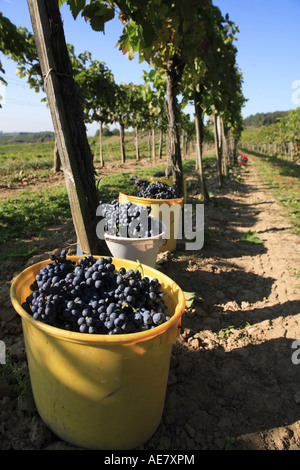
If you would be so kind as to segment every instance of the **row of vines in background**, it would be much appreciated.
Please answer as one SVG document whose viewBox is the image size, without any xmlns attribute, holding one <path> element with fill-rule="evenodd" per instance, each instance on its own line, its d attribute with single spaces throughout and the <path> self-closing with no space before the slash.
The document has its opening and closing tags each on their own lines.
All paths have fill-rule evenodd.
<svg viewBox="0 0 300 470">
<path fill-rule="evenodd" d="M 79 2 L 71 0 L 59 0 L 57 5 L 68 4 L 75 19 L 81 13 L 96 31 L 104 32 L 107 22 L 117 15 L 123 26 L 123 31 L 117 45 L 131 60 L 135 54 L 150 65 L 150 71 L 144 72 L 142 84 L 116 84 L 112 72 L 100 58 L 94 59 L 87 50 L 75 56 L 73 45 L 68 46 L 74 77 L 83 98 L 84 118 L 86 122 L 99 122 L 99 144 L 100 162 L 103 163 L 102 140 L 102 126 L 117 123 L 120 130 L 121 160 L 125 163 L 126 153 L 124 142 L 124 132 L 126 128 L 134 128 L 136 135 L 136 158 L 139 159 L 139 145 L 138 138 L 140 130 L 150 131 L 154 140 L 156 131 L 168 137 L 167 150 L 168 160 L 166 173 L 172 169 L 174 186 L 182 191 L 183 180 L 181 148 L 179 141 L 183 134 L 187 142 L 191 126 L 195 127 L 197 147 L 197 169 L 204 199 L 208 198 L 202 168 L 202 147 L 204 140 L 204 117 L 211 117 L 218 164 L 219 182 L 222 186 L 222 178 L 227 172 L 230 160 L 228 149 L 230 140 L 238 141 L 242 128 L 241 108 L 245 101 L 242 91 L 242 74 L 236 63 L 237 50 L 234 43 L 238 29 L 228 15 L 223 16 L 218 8 L 209 1 L 200 3 L 193 0 L 187 2 L 159 0 L 149 0 L 141 5 L 139 1 L 133 0 Z M 16 28 L 0 15 L 0 21 L 9 32 L 7 37 L 17 37 L 16 48 L 3 35 L 1 49 L 17 62 L 19 75 L 27 78 L 29 85 L 38 92 L 44 88 L 44 80 L 40 68 L 34 35 L 23 28 Z M 195 110 L 194 116 L 187 115 L 184 110 L 187 105 L 192 105 Z"/>
<path fill-rule="evenodd" d="M 267 155 L 283 157 L 291 161 L 298 161 L 300 157 L 300 106 L 297 109 L 288 111 L 285 116 L 278 117 L 276 122 L 269 125 L 264 125 L 258 128 L 251 126 L 245 128 L 241 137 L 241 146 L 245 149 Z"/>
</svg>

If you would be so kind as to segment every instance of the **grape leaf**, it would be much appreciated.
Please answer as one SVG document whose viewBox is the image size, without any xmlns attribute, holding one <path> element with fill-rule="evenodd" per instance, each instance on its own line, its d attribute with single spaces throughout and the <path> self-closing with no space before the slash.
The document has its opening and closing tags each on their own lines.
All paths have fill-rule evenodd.
<svg viewBox="0 0 300 470">
<path fill-rule="evenodd" d="M 263 244 L 263 242 L 256 233 L 250 230 L 249 229 L 240 239 L 240 241 L 250 244 Z"/>
<path fill-rule="evenodd" d="M 58 4 L 59 8 L 67 1 L 67 3 L 69 6 L 72 13 L 73 18 L 76 19 L 80 11 L 84 8 L 86 1 L 84 0 L 58 0 Z"/>
<path fill-rule="evenodd" d="M 186 305 L 187 308 L 191 307 L 196 297 L 196 292 L 186 292 L 184 291 L 183 293 L 185 297 Z"/>
<path fill-rule="evenodd" d="M 114 18 L 115 10 L 114 12 L 114 7 L 104 4 L 98 2 L 98 3 L 87 4 L 83 11 L 83 16 L 90 21 L 91 26 L 94 31 L 99 31 L 104 32 L 104 26 L 106 22 Z M 84 3 L 85 5 L 85 0 Z"/>
</svg>

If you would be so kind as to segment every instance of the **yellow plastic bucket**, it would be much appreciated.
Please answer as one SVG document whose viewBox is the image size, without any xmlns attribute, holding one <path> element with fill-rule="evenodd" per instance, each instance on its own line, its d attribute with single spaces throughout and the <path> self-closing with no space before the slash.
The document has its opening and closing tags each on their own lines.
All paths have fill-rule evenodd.
<svg viewBox="0 0 300 470">
<path fill-rule="evenodd" d="M 152 182 L 161 181 L 173 187 L 173 178 L 171 177 L 151 177 L 150 180 Z M 184 183 L 183 181 L 184 189 L 184 203 L 188 202 L 187 201 L 187 189 L 186 176 L 184 176 Z"/>
<path fill-rule="evenodd" d="M 97 335 L 73 332 L 53 327 L 35 320 L 20 306 L 31 292 L 30 287 L 40 269 L 51 261 L 47 260 L 36 264 L 21 272 L 14 280 L 11 287 L 11 300 L 14 307 L 21 317 L 32 389 L 38 412 L 45 423 L 56 435 L 65 441 L 83 448 L 112 450 L 133 449 L 143 444 L 154 434 L 161 420 L 166 391 L 172 345 L 175 343 L 185 304 L 184 294 L 176 283 L 160 272 L 147 266 L 143 266 L 145 276 L 157 278 L 161 283 L 165 298 L 171 317 L 168 321 L 152 329 L 142 332 L 117 335 Z M 117 270 L 121 267 L 136 269 L 137 262 L 112 258 Z M 71 260 L 78 260 L 81 256 L 72 256 Z"/>
<path fill-rule="evenodd" d="M 166 251 L 175 251 L 177 244 L 177 239 L 181 237 L 180 228 L 181 218 L 181 214 L 184 202 L 184 198 L 170 199 L 159 199 L 145 198 L 134 196 L 124 194 L 120 192 L 119 195 L 119 202 L 122 203 L 131 202 L 138 205 L 145 206 L 152 206 L 151 215 L 158 218 L 164 222 L 167 227 L 166 237 L 165 241 L 159 249 L 159 253 Z M 181 208 L 180 213 L 178 210 L 170 210 L 169 215 L 169 220 L 165 220 L 165 219 L 159 209 L 159 205 L 162 205 L 165 204 L 171 209 L 173 205 L 176 206 L 176 209 L 180 206 Z"/>
</svg>

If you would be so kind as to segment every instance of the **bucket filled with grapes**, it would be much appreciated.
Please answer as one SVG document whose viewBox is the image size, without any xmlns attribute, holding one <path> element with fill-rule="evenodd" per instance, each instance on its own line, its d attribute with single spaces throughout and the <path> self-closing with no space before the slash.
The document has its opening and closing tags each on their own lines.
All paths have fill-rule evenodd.
<svg viewBox="0 0 300 470">
<path fill-rule="evenodd" d="M 167 230 L 165 224 L 157 218 L 151 215 L 152 206 L 140 206 L 130 202 L 122 204 L 117 200 L 113 200 L 110 205 L 103 205 L 103 214 L 105 219 L 104 234 L 104 238 L 112 256 L 118 258 L 127 259 L 135 261 L 139 260 L 143 264 L 153 267 L 155 267 L 159 249 L 165 241 L 163 238 Z"/>
<path fill-rule="evenodd" d="M 11 288 L 11 302 L 21 317 L 32 389 L 38 412 L 45 423 L 58 437 L 74 445 L 89 449 L 133 449 L 143 444 L 153 435 L 160 423 L 164 404 L 172 346 L 176 341 L 185 305 L 184 293 L 173 280 L 151 267 L 132 261 L 110 257 L 92 256 L 68 256 L 63 251 L 59 256 L 55 256 L 27 268 L 14 279 Z"/>
<path fill-rule="evenodd" d="M 150 179 L 151 183 L 158 181 L 161 181 L 167 184 L 167 185 L 171 186 L 173 185 L 172 170 L 168 178 L 165 176 L 165 172 L 158 172 L 154 173 L 152 177 Z M 187 181 L 186 176 L 183 176 L 184 203 L 188 202 L 187 201 Z"/>
<path fill-rule="evenodd" d="M 141 206 L 151 206 L 151 214 L 155 217 L 163 221 L 167 229 L 165 236 L 166 242 L 159 248 L 159 252 L 168 251 L 174 251 L 177 246 L 177 239 L 181 237 L 181 226 L 180 228 L 181 213 L 183 206 L 184 198 L 178 195 L 173 187 L 162 181 L 149 182 L 148 180 L 138 179 L 135 182 L 135 190 L 133 194 L 128 195 L 124 193 L 119 193 L 119 202 L 122 203 L 132 202 L 134 204 Z M 169 211 L 165 211 L 165 208 L 169 208 Z"/>
</svg>

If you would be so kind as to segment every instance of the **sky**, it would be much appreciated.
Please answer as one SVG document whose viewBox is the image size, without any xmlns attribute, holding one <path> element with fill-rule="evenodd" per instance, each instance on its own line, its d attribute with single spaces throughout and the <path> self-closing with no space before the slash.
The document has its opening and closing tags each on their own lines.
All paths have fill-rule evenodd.
<svg viewBox="0 0 300 470">
<path fill-rule="evenodd" d="M 227 12 L 229 17 L 240 29 L 236 40 L 237 54 L 237 64 L 243 74 L 243 93 L 247 101 L 242 110 L 243 117 L 258 113 L 291 110 L 300 106 L 300 62 L 299 58 L 300 30 L 299 24 L 300 12 L 300 0 L 228 0 L 213 0 L 214 5 L 219 7 L 224 16 Z M 80 16 L 74 21 L 68 5 L 64 4 L 61 10 L 66 42 L 74 45 L 76 55 L 87 50 L 92 53 L 92 59 L 103 61 L 113 74 L 117 83 L 143 83 L 142 75 L 144 70 L 149 70 L 146 62 L 139 63 L 138 58 L 129 61 L 116 46 L 122 30 L 122 25 L 117 18 L 107 23 L 105 29 L 105 34 L 93 31 L 89 24 Z M 28 132 L 53 131 L 50 109 L 40 100 L 46 95 L 32 91 L 24 78 L 20 79 L 16 74 L 16 63 L 6 58 L 0 51 L 0 57 L 5 73 L 4 77 L 9 85 L 5 87 L 0 84 L 3 107 L 0 111 L 0 132 Z M 0 0 L 0 11 L 17 26 L 23 26 L 32 32 L 27 0 Z M 97 124 L 87 125 L 87 135 L 94 135 L 97 129 Z M 193 115 L 193 108 L 187 108 L 187 112 Z"/>
</svg>

